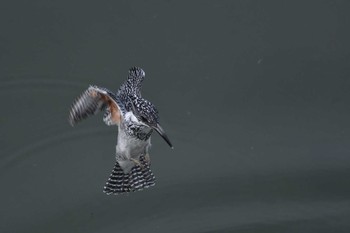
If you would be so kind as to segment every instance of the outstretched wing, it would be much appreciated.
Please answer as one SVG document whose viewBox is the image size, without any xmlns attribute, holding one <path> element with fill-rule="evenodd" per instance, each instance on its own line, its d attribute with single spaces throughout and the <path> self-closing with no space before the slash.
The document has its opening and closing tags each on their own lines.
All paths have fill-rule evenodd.
<svg viewBox="0 0 350 233">
<path fill-rule="evenodd" d="M 105 110 L 104 120 L 107 125 L 111 125 L 115 124 L 119 125 L 121 118 L 121 111 L 119 105 L 118 105 L 116 96 L 113 93 L 106 89 L 95 86 L 90 86 L 87 90 L 82 93 L 73 103 L 70 110 L 69 119 L 70 124 L 73 126 L 80 121 L 92 115 L 94 115 L 101 111 Z"/>
</svg>

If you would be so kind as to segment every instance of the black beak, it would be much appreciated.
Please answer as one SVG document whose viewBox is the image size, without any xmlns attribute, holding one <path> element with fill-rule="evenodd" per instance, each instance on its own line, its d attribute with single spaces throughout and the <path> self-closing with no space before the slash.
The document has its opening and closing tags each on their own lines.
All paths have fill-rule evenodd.
<svg viewBox="0 0 350 233">
<path fill-rule="evenodd" d="M 166 134 L 162 128 L 158 123 L 157 125 L 153 127 L 159 134 L 167 143 L 173 150 L 173 148 L 172 144 Z"/>
</svg>

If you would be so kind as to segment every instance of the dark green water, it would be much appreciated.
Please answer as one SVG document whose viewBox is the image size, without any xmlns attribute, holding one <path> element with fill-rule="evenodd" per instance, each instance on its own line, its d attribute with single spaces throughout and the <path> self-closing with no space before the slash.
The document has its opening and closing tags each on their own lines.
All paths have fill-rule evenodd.
<svg viewBox="0 0 350 233">
<path fill-rule="evenodd" d="M 93 4 L 85 1 L 2 1 L 0 9 L 0 94 L 1 98 L 0 137 L 0 232 L 102 232 L 199 232 L 203 233 L 256 232 L 350 232 L 350 135 L 349 131 L 350 69 L 350 3 L 346 1 L 199 1 L 180 3 L 176 1 L 105 1 Z M 176 148 L 172 151 L 158 135 L 153 135 L 152 169 L 157 179 L 157 185 L 144 191 L 122 196 L 107 196 L 101 191 L 114 163 L 116 128 L 104 125 L 101 114 L 71 128 L 67 121 L 69 107 L 74 98 L 93 83 L 115 91 L 126 77 L 129 66 L 142 66 L 147 73 L 143 88 L 143 96 L 154 103 L 159 110 L 162 124 Z"/>
</svg>

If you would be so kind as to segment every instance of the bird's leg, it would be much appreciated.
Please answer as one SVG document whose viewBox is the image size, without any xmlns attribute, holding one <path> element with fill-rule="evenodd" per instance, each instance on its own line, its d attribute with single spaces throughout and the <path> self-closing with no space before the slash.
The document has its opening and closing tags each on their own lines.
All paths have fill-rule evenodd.
<svg viewBox="0 0 350 233">
<path fill-rule="evenodd" d="M 141 167 L 142 167 L 142 165 L 140 161 L 136 159 L 132 158 L 129 159 L 132 161 L 137 165 Z"/>
<path fill-rule="evenodd" d="M 150 163 L 150 156 L 147 152 L 144 156 L 144 159 L 145 163 L 142 162 L 134 158 L 130 158 L 130 160 L 134 162 L 134 163 L 142 168 L 143 168 L 145 164 L 149 165 Z"/>
<path fill-rule="evenodd" d="M 150 162 L 150 155 L 147 153 L 146 152 L 144 159 L 145 157 L 145 161 L 149 166 Z"/>
</svg>

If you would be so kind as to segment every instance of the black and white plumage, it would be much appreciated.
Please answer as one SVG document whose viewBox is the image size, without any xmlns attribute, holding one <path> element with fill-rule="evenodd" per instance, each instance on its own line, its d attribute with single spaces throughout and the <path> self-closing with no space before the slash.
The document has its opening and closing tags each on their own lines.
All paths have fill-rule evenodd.
<svg viewBox="0 0 350 233">
<path fill-rule="evenodd" d="M 149 150 L 151 145 L 150 139 L 153 129 L 157 131 L 172 148 L 172 144 L 159 124 L 158 111 L 152 103 L 142 98 L 141 93 L 141 88 L 142 82 L 145 76 L 145 72 L 140 68 L 134 67 L 129 70 L 129 74 L 127 79 L 121 86 L 116 94 L 105 88 L 95 86 L 91 86 L 85 91 L 73 102 L 69 116 L 69 121 L 72 126 L 84 119 L 101 111 L 105 111 L 103 119 L 107 125 L 118 125 L 118 136 L 116 148 L 116 162 L 113 170 L 104 188 L 105 194 L 116 194 L 140 190 L 155 185 L 155 178 L 150 168 Z"/>
</svg>

